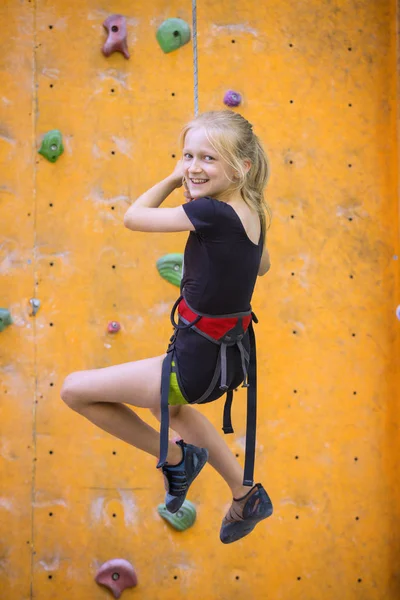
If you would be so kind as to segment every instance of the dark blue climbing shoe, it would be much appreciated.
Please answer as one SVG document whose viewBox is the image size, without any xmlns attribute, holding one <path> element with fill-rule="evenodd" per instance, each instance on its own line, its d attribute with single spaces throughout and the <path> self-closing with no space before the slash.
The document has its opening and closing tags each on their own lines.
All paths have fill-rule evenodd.
<svg viewBox="0 0 400 600">
<path fill-rule="evenodd" d="M 166 465 L 162 467 L 166 490 L 165 503 L 167 510 L 172 513 L 176 513 L 182 505 L 184 501 L 189 487 L 206 463 L 208 459 L 208 451 L 204 448 L 200 448 L 190 444 L 186 444 L 183 440 L 178 440 L 176 443 L 181 446 L 183 453 L 183 457 L 180 463 L 172 466 Z"/>
<path fill-rule="evenodd" d="M 268 495 L 261 484 L 258 483 L 243 497 L 239 499 L 233 499 L 232 505 L 223 520 L 220 532 L 220 539 L 224 544 L 228 544 L 237 541 L 250 533 L 259 522 L 272 515 L 273 509 L 272 503 Z"/>
</svg>

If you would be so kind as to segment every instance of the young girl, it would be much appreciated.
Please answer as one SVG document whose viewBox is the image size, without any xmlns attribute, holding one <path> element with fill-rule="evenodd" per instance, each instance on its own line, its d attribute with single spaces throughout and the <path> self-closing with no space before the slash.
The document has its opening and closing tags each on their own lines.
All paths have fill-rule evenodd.
<svg viewBox="0 0 400 600">
<path fill-rule="evenodd" d="M 185 250 L 181 294 L 170 315 L 175 329 L 166 353 L 157 357 L 100 369 L 76 372 L 67 376 L 60 395 L 71 408 L 116 437 L 159 458 L 158 468 L 163 470 L 166 492 L 165 504 L 170 512 L 176 512 L 184 502 L 190 485 L 208 460 L 230 487 L 233 498 L 231 507 L 222 522 L 220 538 L 223 543 L 231 543 L 250 533 L 259 522 L 272 514 L 271 500 L 260 482 L 253 486 L 256 380 L 255 342 L 252 321 L 257 321 L 250 304 L 257 276 L 267 273 L 270 264 L 265 238 L 267 228 L 265 210 L 271 214 L 262 194 L 269 177 L 267 157 L 249 122 L 232 110 L 205 112 L 188 123 L 181 133 L 183 154 L 172 174 L 139 197 L 128 210 L 124 219 L 125 226 L 134 231 L 159 232 L 190 231 Z M 229 393 L 224 412 L 224 432 L 231 432 L 230 411 L 232 393 L 243 381 L 248 390 L 248 415 L 246 437 L 246 459 L 244 472 L 234 455 L 209 421 L 189 404 L 209 402 Z M 124 404 L 149 408 L 161 422 L 161 435 L 141 419 Z M 158 208 L 171 192 L 184 184 L 187 203 L 176 208 Z M 168 441 L 169 419 L 172 428 L 184 438 L 176 443 Z M 178 324 L 173 316 L 178 309 Z"/>
</svg>

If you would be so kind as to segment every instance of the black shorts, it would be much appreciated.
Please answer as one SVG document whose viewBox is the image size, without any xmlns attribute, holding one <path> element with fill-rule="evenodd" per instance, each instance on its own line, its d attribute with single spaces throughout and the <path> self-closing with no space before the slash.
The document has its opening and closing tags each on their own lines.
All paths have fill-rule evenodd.
<svg viewBox="0 0 400 600">
<path fill-rule="evenodd" d="M 218 357 L 221 346 L 210 341 L 192 329 L 178 330 L 175 343 L 175 360 L 177 371 L 177 379 L 181 393 L 188 403 L 195 403 L 205 393 L 213 378 L 218 361 Z M 240 352 L 238 346 L 227 347 L 227 382 L 228 390 L 234 390 L 243 382 L 244 378 Z M 220 390 L 221 376 L 219 376 L 218 381 L 207 397 L 202 403 L 212 402 L 225 394 L 227 390 Z M 249 331 L 247 331 L 242 339 L 242 343 L 246 351 L 250 353 Z M 184 324 L 180 319 L 178 324 Z"/>
</svg>

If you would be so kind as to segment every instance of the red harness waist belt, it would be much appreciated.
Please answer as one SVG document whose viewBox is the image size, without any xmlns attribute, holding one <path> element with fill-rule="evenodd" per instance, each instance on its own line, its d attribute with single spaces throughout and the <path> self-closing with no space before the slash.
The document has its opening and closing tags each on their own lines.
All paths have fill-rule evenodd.
<svg viewBox="0 0 400 600">
<path fill-rule="evenodd" d="M 193 328 L 197 329 L 210 336 L 215 340 L 219 340 L 224 337 L 227 333 L 237 325 L 238 321 L 238 317 L 212 316 L 201 316 L 201 318 Z M 178 314 L 190 323 L 194 321 L 198 316 L 200 314 L 191 310 L 187 304 L 183 297 L 178 306 Z M 247 316 L 241 316 L 243 331 L 246 332 L 252 319 L 251 311 Z"/>
</svg>

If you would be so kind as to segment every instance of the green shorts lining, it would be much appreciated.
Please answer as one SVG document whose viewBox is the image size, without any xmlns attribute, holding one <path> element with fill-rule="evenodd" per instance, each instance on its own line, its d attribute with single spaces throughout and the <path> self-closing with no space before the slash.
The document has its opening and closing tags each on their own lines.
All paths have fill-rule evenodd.
<svg viewBox="0 0 400 600">
<path fill-rule="evenodd" d="M 175 372 L 171 372 L 170 379 L 169 393 L 168 400 L 168 404 L 172 406 L 189 404 L 188 403 L 183 396 L 178 383 L 177 376 Z M 173 360 L 172 365 L 175 368 L 175 364 Z"/>
</svg>

